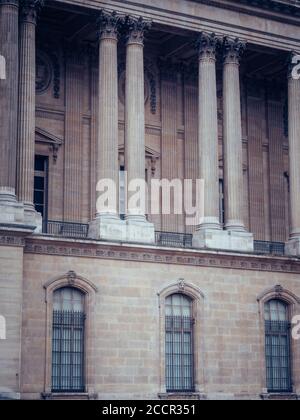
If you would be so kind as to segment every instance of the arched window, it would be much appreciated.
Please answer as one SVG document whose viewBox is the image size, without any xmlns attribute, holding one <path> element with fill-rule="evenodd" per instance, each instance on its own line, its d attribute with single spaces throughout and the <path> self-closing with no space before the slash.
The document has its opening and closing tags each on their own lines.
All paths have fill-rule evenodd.
<svg viewBox="0 0 300 420">
<path fill-rule="evenodd" d="M 192 299 L 183 294 L 175 293 L 166 298 L 165 306 L 166 310 L 165 319 L 165 341 L 166 381 L 166 388 L 167 392 L 194 392 L 194 349 L 193 338 L 194 322 L 192 310 Z"/>
<path fill-rule="evenodd" d="M 84 392 L 85 388 L 84 379 L 84 348 L 85 326 L 85 315 L 84 306 L 85 295 L 80 290 L 69 287 L 65 287 L 59 289 L 54 292 L 53 301 L 53 323 L 52 346 L 52 392 Z"/>
<path fill-rule="evenodd" d="M 267 379 L 267 384 L 268 392 L 292 392 L 291 363 L 291 346 L 289 314 L 289 305 L 281 300 L 274 299 L 269 301 L 265 305 L 265 323 L 266 357 Z"/>
</svg>

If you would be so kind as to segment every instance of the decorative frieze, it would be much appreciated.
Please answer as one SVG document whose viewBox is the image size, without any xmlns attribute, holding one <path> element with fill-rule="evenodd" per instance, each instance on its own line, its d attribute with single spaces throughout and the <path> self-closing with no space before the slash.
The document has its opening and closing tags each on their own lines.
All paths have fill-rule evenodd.
<svg viewBox="0 0 300 420">
<path fill-rule="evenodd" d="M 159 248 L 104 244 L 100 243 L 69 240 L 52 240 L 33 238 L 26 238 L 25 253 L 43 255 L 63 256 L 81 258 L 95 258 L 109 260 L 128 261 L 156 263 L 203 267 L 225 268 L 230 269 L 273 272 L 293 273 L 300 274 L 300 261 L 279 257 L 241 255 L 229 253 L 228 254 L 212 253 L 205 251 L 172 250 Z"/>
<path fill-rule="evenodd" d="M 0 246 L 9 246 L 16 247 L 16 246 L 20 247 L 24 247 L 25 245 L 25 240 L 23 237 L 10 235 L 4 234 L 0 234 Z"/>
</svg>

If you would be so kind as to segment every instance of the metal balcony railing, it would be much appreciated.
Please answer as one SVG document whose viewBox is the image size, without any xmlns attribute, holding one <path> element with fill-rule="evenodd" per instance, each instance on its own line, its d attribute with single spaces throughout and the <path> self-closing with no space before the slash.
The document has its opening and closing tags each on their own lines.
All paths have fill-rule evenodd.
<svg viewBox="0 0 300 420">
<path fill-rule="evenodd" d="M 285 254 L 285 244 L 280 242 L 274 242 L 258 241 L 254 241 L 254 252 L 257 254 L 274 255 L 281 256 Z"/>
<path fill-rule="evenodd" d="M 193 235 L 191 234 L 175 233 L 158 231 L 155 233 L 156 237 L 156 245 L 161 246 L 167 247 L 186 248 L 192 248 L 192 241 Z"/>
<path fill-rule="evenodd" d="M 68 222 L 58 221 L 46 221 L 43 225 L 43 233 L 55 236 L 60 236 L 68 238 L 73 238 L 82 239 L 87 238 L 88 232 L 88 224 Z"/>
<path fill-rule="evenodd" d="M 88 235 L 88 224 L 68 222 L 58 221 L 45 221 L 43 227 L 43 233 L 55 236 L 59 236 L 69 238 L 85 239 Z M 166 247 L 188 249 L 194 248 L 192 244 L 193 235 L 191 234 L 171 232 L 156 231 L 155 236 L 156 246 Z M 254 241 L 254 254 L 283 256 L 285 251 L 285 244 L 280 242 Z"/>
</svg>

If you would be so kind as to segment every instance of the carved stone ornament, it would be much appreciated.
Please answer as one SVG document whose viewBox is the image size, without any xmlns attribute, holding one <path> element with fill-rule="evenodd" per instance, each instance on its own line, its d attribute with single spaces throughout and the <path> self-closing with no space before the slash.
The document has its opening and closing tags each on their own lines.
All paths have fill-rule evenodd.
<svg viewBox="0 0 300 420">
<path fill-rule="evenodd" d="M 144 42 L 144 37 L 146 32 L 151 29 L 152 23 L 150 20 L 147 20 L 142 17 L 127 16 L 126 19 L 125 24 L 127 31 L 127 43 L 134 43 L 143 44 Z"/>
<path fill-rule="evenodd" d="M 246 49 L 246 42 L 243 41 L 238 38 L 235 38 L 225 37 L 223 43 L 223 52 L 224 62 L 228 64 L 228 63 L 239 64 L 241 58 Z"/>
<path fill-rule="evenodd" d="M 37 94 L 41 94 L 48 90 L 53 78 L 53 71 L 49 57 L 45 54 L 40 52 L 37 53 L 36 62 L 36 92 Z"/>
<path fill-rule="evenodd" d="M 36 24 L 37 18 L 39 13 L 44 5 L 44 0 L 21 0 L 20 5 L 21 6 L 20 11 L 20 15 L 21 21 Z"/>
<path fill-rule="evenodd" d="M 214 60 L 216 56 L 216 53 L 217 49 L 221 44 L 221 40 L 217 37 L 215 33 L 210 34 L 208 33 L 203 32 L 201 33 L 200 33 L 197 39 L 195 44 L 198 51 L 199 59 L 209 59 Z"/>
<path fill-rule="evenodd" d="M 117 38 L 120 26 L 120 25 L 124 23 L 124 17 L 123 17 L 115 12 L 110 12 L 103 9 L 104 10 L 101 10 L 100 14 L 97 20 L 97 24 L 99 29 L 99 37 L 102 38 Z"/>
<path fill-rule="evenodd" d="M 69 271 L 67 274 L 68 282 L 70 286 L 73 286 L 77 277 L 77 274 L 73 271 Z"/>
<path fill-rule="evenodd" d="M 185 280 L 183 279 L 179 279 L 178 288 L 180 291 L 184 292 L 185 288 Z"/>
<path fill-rule="evenodd" d="M 55 45 L 50 45 L 41 43 L 38 48 L 36 62 L 36 93 L 41 94 L 45 93 L 50 87 L 52 84 L 53 96 L 56 100 L 60 98 L 60 87 L 61 71 L 59 59 L 56 50 L 57 49 Z"/>
</svg>

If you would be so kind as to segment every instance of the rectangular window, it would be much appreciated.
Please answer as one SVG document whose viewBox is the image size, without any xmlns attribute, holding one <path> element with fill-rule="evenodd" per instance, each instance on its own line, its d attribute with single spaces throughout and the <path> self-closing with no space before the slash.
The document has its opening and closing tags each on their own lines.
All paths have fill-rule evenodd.
<svg viewBox="0 0 300 420">
<path fill-rule="evenodd" d="M 166 388 L 167 392 L 194 392 L 194 372 L 193 349 L 193 318 L 186 316 L 166 316 Z"/>
<path fill-rule="evenodd" d="M 37 212 L 41 213 L 44 222 L 46 222 L 48 218 L 48 157 L 44 156 L 37 155 L 35 158 L 34 184 L 34 202 L 35 208 Z"/>
<path fill-rule="evenodd" d="M 52 349 L 52 392 L 85 392 L 84 379 L 84 354 L 85 314 L 82 312 L 68 311 L 53 311 L 53 326 Z"/>
<path fill-rule="evenodd" d="M 290 323 L 286 321 L 266 321 L 265 325 L 266 331 L 266 350 L 267 384 L 268 392 L 292 392 L 291 373 L 290 346 Z"/>
</svg>

